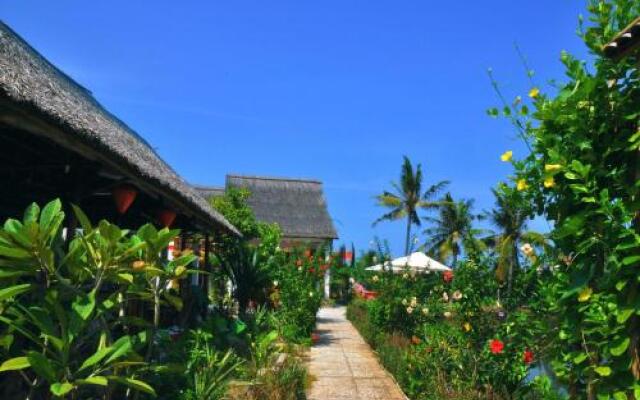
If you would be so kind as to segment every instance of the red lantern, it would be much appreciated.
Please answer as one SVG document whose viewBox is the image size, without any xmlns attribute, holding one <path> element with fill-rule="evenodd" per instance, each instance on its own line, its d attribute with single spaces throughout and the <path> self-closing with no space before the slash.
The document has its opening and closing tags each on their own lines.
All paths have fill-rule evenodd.
<svg viewBox="0 0 640 400">
<path fill-rule="evenodd" d="M 173 223 L 177 215 L 174 211 L 166 209 L 165 209 L 158 211 L 157 217 L 158 221 L 165 227 L 170 227 Z"/>
<path fill-rule="evenodd" d="M 112 192 L 113 197 L 118 213 L 122 215 L 126 213 L 126 212 L 134 201 L 137 195 L 137 191 L 136 188 L 130 185 L 124 184 L 125 185 L 120 185 L 114 188 Z"/>
</svg>

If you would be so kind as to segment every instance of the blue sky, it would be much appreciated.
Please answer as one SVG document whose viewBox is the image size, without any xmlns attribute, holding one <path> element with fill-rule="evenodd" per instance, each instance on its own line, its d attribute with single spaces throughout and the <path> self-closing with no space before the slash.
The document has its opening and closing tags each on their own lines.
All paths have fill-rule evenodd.
<svg viewBox="0 0 640 400">
<path fill-rule="evenodd" d="M 274 1 L 115 1 L 103 2 L 42 1 L 0 2 L 0 17 L 48 59 L 88 89 L 107 108 L 141 134 L 177 172 L 193 183 L 222 185 L 226 173 L 317 178 L 324 182 L 329 207 L 342 241 L 364 250 L 375 235 L 389 240 L 396 256 L 403 250 L 404 223 L 371 224 L 384 210 L 376 207 L 373 197 L 397 179 L 403 154 L 423 165 L 427 184 L 446 179 L 453 181 L 450 188 L 455 197 L 475 198 L 477 211 L 492 207 L 491 187 L 510 173 L 510 167 L 499 160 L 500 153 L 511 148 L 517 157 L 525 152 L 507 121 L 490 119 L 484 111 L 498 103 L 485 72 L 490 66 L 509 98 L 526 94 L 530 86 L 513 45 L 517 43 L 536 72 L 536 83 L 548 91 L 550 79 L 564 79 L 559 57 L 561 49 L 586 58 L 585 48 L 575 34 L 578 15 L 585 10 L 585 1 L 567 0 L 452 2 L 404 1 Z"/>
</svg>

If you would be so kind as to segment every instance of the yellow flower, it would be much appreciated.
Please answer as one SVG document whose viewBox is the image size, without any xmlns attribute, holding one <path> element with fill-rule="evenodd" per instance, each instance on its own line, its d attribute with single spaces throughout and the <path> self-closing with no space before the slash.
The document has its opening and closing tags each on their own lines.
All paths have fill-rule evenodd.
<svg viewBox="0 0 640 400">
<path fill-rule="evenodd" d="M 180 286 L 179 280 L 174 278 L 175 279 L 168 280 L 166 288 L 169 289 L 179 290 Z"/>
<path fill-rule="evenodd" d="M 469 322 L 465 322 L 463 325 L 463 327 L 465 331 L 466 332 L 467 332 L 471 331 L 472 327 L 470 323 Z"/>
<path fill-rule="evenodd" d="M 519 179 L 517 182 L 517 186 L 516 186 L 518 191 L 522 191 L 528 189 L 529 185 L 527 183 L 525 179 Z"/>
<path fill-rule="evenodd" d="M 140 270 L 144 269 L 146 265 L 144 261 L 140 260 L 136 261 L 135 260 L 132 264 L 132 268 L 135 270 Z"/>
<path fill-rule="evenodd" d="M 554 186 L 555 186 L 555 181 L 553 177 L 548 177 L 544 179 L 544 187 L 546 188 L 550 188 Z"/>
<path fill-rule="evenodd" d="M 534 99 L 537 98 L 540 92 L 540 91 L 537 87 L 533 87 L 529 92 L 529 97 Z"/>
<path fill-rule="evenodd" d="M 590 287 L 586 287 L 579 293 L 578 297 L 578 301 L 581 302 L 585 302 L 589 300 L 593 292 L 593 291 Z"/>
<path fill-rule="evenodd" d="M 546 164 L 545 167 L 545 171 L 548 172 L 552 172 L 559 171 L 561 168 L 562 170 L 562 165 L 558 164 Z"/>
<path fill-rule="evenodd" d="M 501 157 L 500 157 L 503 162 L 507 162 L 511 161 L 513 156 L 513 152 L 510 150 L 502 154 Z"/>
</svg>

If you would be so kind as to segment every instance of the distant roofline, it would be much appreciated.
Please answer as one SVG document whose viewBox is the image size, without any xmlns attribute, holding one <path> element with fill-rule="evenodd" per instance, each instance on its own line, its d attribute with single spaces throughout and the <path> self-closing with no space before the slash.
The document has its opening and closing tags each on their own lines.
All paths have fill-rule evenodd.
<svg viewBox="0 0 640 400">
<path fill-rule="evenodd" d="M 312 183 L 322 185 L 322 181 L 317 179 L 295 178 L 282 177 L 268 176 L 244 175 L 240 174 L 227 174 L 226 177 L 229 178 L 238 178 L 260 180 L 272 181 L 293 182 Z"/>
<path fill-rule="evenodd" d="M 190 183 L 191 187 L 192 187 L 197 190 L 225 190 L 225 186 L 216 186 L 202 185 Z"/>
</svg>

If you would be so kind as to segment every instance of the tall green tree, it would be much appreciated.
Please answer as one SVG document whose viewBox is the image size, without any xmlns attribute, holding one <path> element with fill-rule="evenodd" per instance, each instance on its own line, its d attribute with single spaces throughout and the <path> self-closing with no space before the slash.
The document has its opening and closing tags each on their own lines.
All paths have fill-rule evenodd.
<svg viewBox="0 0 640 400">
<path fill-rule="evenodd" d="M 485 247 L 483 242 L 478 238 L 485 230 L 473 227 L 473 223 L 478 217 L 472 213 L 474 201 L 470 199 L 456 200 L 448 192 L 443 198 L 439 207 L 438 217 L 427 216 L 422 219 L 431 225 L 422 232 L 427 238 L 423 246 L 428 253 L 435 256 L 444 262 L 451 261 L 452 265 L 456 265 L 459 255 L 464 254 L 474 257 Z"/>
<path fill-rule="evenodd" d="M 442 189 L 448 185 L 449 181 L 442 181 L 430 186 L 427 190 L 422 191 L 423 178 L 421 166 L 419 163 L 414 170 L 412 163 L 405 155 L 401 171 L 400 182 L 392 182 L 393 191 L 385 191 L 376 197 L 379 206 L 385 207 L 390 210 L 379 218 L 373 223 L 374 226 L 380 222 L 385 221 L 393 221 L 402 219 L 406 219 L 405 255 L 409 253 L 410 249 L 411 231 L 412 225 L 420 226 L 421 222 L 418 213 L 418 208 L 433 208 L 437 206 L 437 202 L 431 201 Z"/>
<path fill-rule="evenodd" d="M 519 247 L 526 242 L 534 246 L 546 246 L 547 242 L 546 236 L 540 233 L 528 230 L 528 221 L 532 212 L 531 207 L 526 201 L 522 193 L 513 187 L 502 186 L 498 189 L 492 190 L 496 200 L 493 209 L 485 213 L 483 217 L 488 219 L 498 230 L 484 239 L 487 244 L 494 249 L 497 256 L 496 276 L 501 281 L 507 281 L 507 295 L 511 293 L 514 272 L 521 267 L 519 252 Z"/>
</svg>

